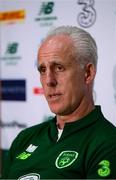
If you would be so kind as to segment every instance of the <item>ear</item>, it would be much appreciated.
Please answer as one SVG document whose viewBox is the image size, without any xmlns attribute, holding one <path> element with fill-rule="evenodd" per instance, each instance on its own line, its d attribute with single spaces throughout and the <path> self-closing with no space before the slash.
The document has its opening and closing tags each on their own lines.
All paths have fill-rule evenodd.
<svg viewBox="0 0 116 180">
<path fill-rule="evenodd" d="M 85 67 L 85 80 L 86 84 L 87 84 L 91 83 L 94 79 L 96 74 L 96 70 L 95 66 L 91 63 L 88 63 Z"/>
</svg>

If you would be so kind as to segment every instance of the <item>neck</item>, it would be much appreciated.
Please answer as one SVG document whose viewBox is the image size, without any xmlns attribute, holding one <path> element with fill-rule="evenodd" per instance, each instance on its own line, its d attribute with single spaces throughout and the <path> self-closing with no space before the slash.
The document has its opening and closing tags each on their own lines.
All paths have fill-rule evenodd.
<svg viewBox="0 0 116 180">
<path fill-rule="evenodd" d="M 57 115 L 57 125 L 59 129 L 63 129 L 65 125 L 65 123 L 73 122 L 78 120 L 82 118 L 91 112 L 95 107 L 93 102 L 91 103 L 88 104 L 88 103 L 84 105 L 80 105 L 77 109 L 70 114 L 68 114 L 64 116 Z"/>
</svg>

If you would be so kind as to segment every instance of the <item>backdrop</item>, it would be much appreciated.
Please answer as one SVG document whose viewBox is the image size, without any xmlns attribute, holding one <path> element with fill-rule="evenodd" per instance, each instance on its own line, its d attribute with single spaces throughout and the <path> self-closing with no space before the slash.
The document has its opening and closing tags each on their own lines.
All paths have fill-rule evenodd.
<svg viewBox="0 0 116 180">
<path fill-rule="evenodd" d="M 116 125 L 116 1 L 114 0 L 46 0 L 0 0 L 0 81 L 0 92 L 1 96 L 0 111 L 0 127 L 1 145 L 2 149 L 7 149 L 10 147 L 11 143 L 18 133 L 23 129 L 46 120 L 48 116 L 53 116 L 49 109 L 43 94 L 42 88 L 39 79 L 39 74 L 36 68 L 37 54 L 38 47 L 48 31 L 59 25 L 74 25 L 82 28 L 90 32 L 97 42 L 98 48 L 98 67 L 94 90 L 94 94 L 95 104 L 99 104 L 102 106 L 102 110 L 107 119 Z"/>
</svg>

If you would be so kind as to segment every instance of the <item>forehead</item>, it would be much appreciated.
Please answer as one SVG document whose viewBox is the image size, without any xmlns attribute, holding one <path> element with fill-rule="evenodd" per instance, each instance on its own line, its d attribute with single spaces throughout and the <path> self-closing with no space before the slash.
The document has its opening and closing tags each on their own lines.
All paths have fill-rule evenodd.
<svg viewBox="0 0 116 180">
<path fill-rule="evenodd" d="M 49 53 L 49 54 L 53 54 L 62 52 L 62 53 L 67 51 L 70 52 L 71 52 L 71 49 L 73 48 L 71 48 L 73 44 L 73 42 L 69 36 L 65 35 L 55 35 L 55 36 L 47 38 L 42 44 L 39 49 L 38 54 L 40 56 L 44 56 Z"/>
</svg>

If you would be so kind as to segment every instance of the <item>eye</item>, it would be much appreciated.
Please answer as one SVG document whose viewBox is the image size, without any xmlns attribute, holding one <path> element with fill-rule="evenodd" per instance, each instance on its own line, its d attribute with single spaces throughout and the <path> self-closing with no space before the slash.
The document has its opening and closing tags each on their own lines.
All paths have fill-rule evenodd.
<svg viewBox="0 0 116 180">
<path fill-rule="evenodd" d="M 41 75 L 44 75 L 46 72 L 46 67 L 43 67 L 41 65 L 38 69 Z"/>
<path fill-rule="evenodd" d="M 56 65 L 55 70 L 56 72 L 60 72 L 64 71 L 64 67 L 61 65 Z"/>
</svg>

